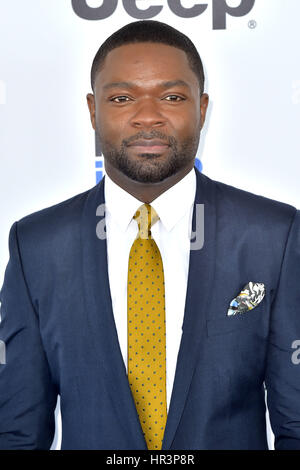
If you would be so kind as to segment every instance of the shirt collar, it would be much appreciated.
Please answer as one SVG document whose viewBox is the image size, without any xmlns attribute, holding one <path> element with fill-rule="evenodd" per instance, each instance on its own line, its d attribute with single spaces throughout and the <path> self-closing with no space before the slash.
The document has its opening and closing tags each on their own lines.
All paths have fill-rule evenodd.
<svg viewBox="0 0 300 470">
<path fill-rule="evenodd" d="M 173 228 L 191 207 L 194 203 L 196 188 L 196 175 L 193 167 L 190 172 L 186 175 L 178 182 L 151 202 L 151 205 L 158 214 L 163 225 L 170 232 Z M 117 224 L 122 232 L 126 231 L 131 221 L 133 216 L 137 210 L 143 203 L 127 192 L 118 185 L 106 174 L 104 183 L 105 201 L 106 209 Z"/>
</svg>

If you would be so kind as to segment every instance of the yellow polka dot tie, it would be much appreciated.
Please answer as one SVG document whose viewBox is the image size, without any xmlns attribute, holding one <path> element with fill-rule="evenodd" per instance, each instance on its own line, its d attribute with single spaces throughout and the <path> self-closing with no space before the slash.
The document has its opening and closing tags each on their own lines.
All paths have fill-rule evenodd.
<svg viewBox="0 0 300 470">
<path fill-rule="evenodd" d="M 151 234 L 151 227 L 159 218 L 155 210 L 148 204 L 142 204 L 133 217 L 137 221 L 139 230 L 138 234 L 131 248 L 129 256 L 128 274 L 128 378 L 131 390 L 136 406 L 144 436 L 149 450 L 161 450 L 167 415 L 166 388 L 166 344 L 165 321 L 165 299 L 163 263 L 159 249 Z"/>
</svg>

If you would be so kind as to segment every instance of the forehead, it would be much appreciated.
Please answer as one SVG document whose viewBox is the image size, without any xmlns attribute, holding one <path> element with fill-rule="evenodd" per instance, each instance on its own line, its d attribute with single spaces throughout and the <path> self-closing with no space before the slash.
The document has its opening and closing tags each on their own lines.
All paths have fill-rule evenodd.
<svg viewBox="0 0 300 470">
<path fill-rule="evenodd" d="M 197 77 L 191 68 L 186 54 L 183 50 L 164 44 L 143 42 L 145 43 L 128 44 L 118 47 L 109 52 L 105 59 L 104 63 L 96 78 L 96 87 L 102 87 L 106 84 L 112 81 L 134 81 L 140 83 L 144 86 L 149 83 L 157 81 L 182 80 L 189 83 L 190 87 L 197 87 L 199 86 Z"/>
</svg>

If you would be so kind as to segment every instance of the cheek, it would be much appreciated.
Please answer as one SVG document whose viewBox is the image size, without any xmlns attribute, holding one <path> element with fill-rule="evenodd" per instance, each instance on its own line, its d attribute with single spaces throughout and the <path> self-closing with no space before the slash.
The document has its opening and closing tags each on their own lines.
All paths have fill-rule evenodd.
<svg viewBox="0 0 300 470">
<path fill-rule="evenodd" d="M 199 133 L 200 127 L 200 122 L 194 118 L 190 116 L 188 116 L 185 120 L 176 123 L 174 127 L 174 131 L 175 135 L 182 140 L 184 140 L 187 138 L 191 138 L 195 136 Z"/>
<path fill-rule="evenodd" d="M 201 120 L 200 119 L 200 109 L 197 113 L 197 109 L 193 107 L 187 109 L 180 114 L 176 115 L 174 112 L 169 115 L 169 121 L 172 127 L 175 134 L 182 137 L 189 137 L 193 136 L 199 132 Z"/>
<path fill-rule="evenodd" d="M 99 106 L 96 113 L 96 117 L 99 127 L 103 129 L 103 131 L 108 132 L 113 135 L 118 135 L 121 133 L 123 134 L 128 124 L 130 117 L 128 113 L 125 108 L 121 109 L 112 108 L 104 104 Z"/>
<path fill-rule="evenodd" d="M 123 137 L 123 130 L 124 126 L 121 122 L 115 119 L 109 118 L 106 114 L 104 118 L 102 113 L 102 117 L 96 118 L 96 124 L 98 132 L 102 139 L 103 140 L 108 141 L 112 143 L 121 141 Z"/>
</svg>

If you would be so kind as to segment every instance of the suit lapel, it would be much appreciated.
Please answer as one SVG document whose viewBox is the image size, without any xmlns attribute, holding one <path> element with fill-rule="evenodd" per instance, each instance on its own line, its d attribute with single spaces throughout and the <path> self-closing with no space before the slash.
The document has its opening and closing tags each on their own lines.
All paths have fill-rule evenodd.
<svg viewBox="0 0 300 470">
<path fill-rule="evenodd" d="M 112 401 L 119 417 L 120 426 L 124 428 L 124 435 L 133 448 L 147 449 L 134 402 L 130 390 L 125 366 L 119 344 L 112 306 L 109 282 L 107 260 L 107 248 L 106 239 L 99 239 L 96 233 L 96 226 L 105 220 L 105 210 L 102 216 L 96 215 L 97 208 L 104 203 L 104 190 L 105 176 L 98 185 L 91 189 L 86 200 L 81 223 L 81 236 L 83 279 L 87 314 L 87 318 L 90 324 L 91 340 L 94 344 L 95 352 L 102 370 L 105 370 L 107 386 L 111 393 Z"/>
<path fill-rule="evenodd" d="M 206 332 L 206 315 L 209 305 L 209 296 L 213 289 L 213 283 L 215 263 L 215 226 L 216 222 L 214 194 L 213 186 L 208 178 L 203 175 L 195 168 L 197 179 L 197 186 L 194 205 L 192 223 L 193 232 L 195 233 L 196 229 L 196 204 L 204 204 L 204 244 L 202 249 L 195 250 L 191 248 L 190 255 L 186 300 L 183 325 L 183 330 L 178 357 L 171 399 L 163 442 L 162 446 L 162 450 L 170 448 L 182 415 L 188 394 L 191 381 L 196 364 L 198 346 Z"/>
</svg>

